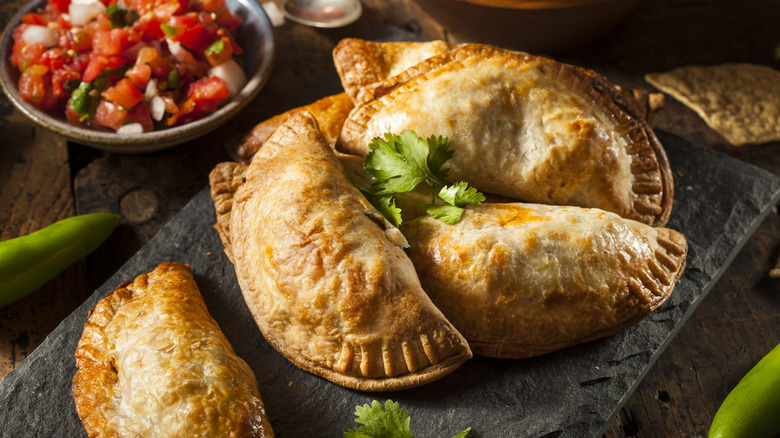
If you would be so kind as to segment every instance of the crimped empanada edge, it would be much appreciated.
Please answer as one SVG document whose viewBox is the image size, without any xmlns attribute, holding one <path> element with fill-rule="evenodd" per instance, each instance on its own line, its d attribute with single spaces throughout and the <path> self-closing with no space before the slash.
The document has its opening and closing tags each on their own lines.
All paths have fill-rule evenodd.
<svg viewBox="0 0 780 438">
<path fill-rule="evenodd" d="M 304 371 L 320 377 L 344 387 L 355 390 L 368 392 L 395 391 L 413 388 L 438 380 L 450 374 L 465 362 L 473 357 L 472 351 L 464 339 L 463 348 L 457 354 L 446 357 L 438 362 L 423 369 L 394 376 L 378 377 L 365 377 L 342 373 L 333 369 L 305 359 L 274 342 L 271 342 L 277 350 L 293 364 Z"/>
<path fill-rule="evenodd" d="M 230 227 L 231 215 L 235 193 L 243 182 L 245 173 L 248 166 L 244 164 L 232 162 L 224 162 L 216 165 L 209 174 L 210 192 L 214 204 L 216 215 L 216 221 L 214 227 L 218 234 L 223 245 L 225 254 L 232 263 L 234 259 L 231 249 Z"/>
<path fill-rule="evenodd" d="M 660 248 L 655 251 L 655 255 L 661 262 L 662 275 L 652 274 L 654 278 L 649 278 L 644 281 L 653 281 L 661 284 L 660 290 L 654 293 L 646 286 L 635 283 L 625 285 L 634 294 L 647 298 L 645 307 L 631 307 L 631 313 L 625 313 L 626 318 L 619 324 L 590 334 L 582 337 L 544 345 L 538 344 L 517 343 L 487 340 L 469 339 L 469 344 L 474 354 L 481 356 L 505 359 L 519 359 L 528 358 L 550 353 L 580 344 L 611 336 L 629 328 L 648 316 L 665 302 L 671 295 L 686 266 L 687 250 L 687 242 L 683 234 L 675 230 L 667 228 L 654 228 L 658 234 L 657 239 Z M 649 289 L 641 292 L 641 288 Z"/>
<path fill-rule="evenodd" d="M 631 104 L 608 79 L 593 71 L 562 63 L 543 57 L 535 57 L 523 52 L 515 52 L 478 44 L 468 44 L 428 59 L 396 76 L 361 89 L 356 107 L 350 112 L 336 143 L 336 149 L 342 152 L 361 156 L 368 153 L 368 145 L 357 141 L 377 112 L 377 102 L 392 93 L 403 93 L 451 62 L 466 62 L 471 58 L 487 56 L 491 53 L 498 52 L 522 62 L 537 58 L 542 64 L 540 68 L 558 68 L 557 74 L 566 74 L 570 82 L 608 111 L 610 116 L 616 121 L 623 136 L 631 141 L 626 151 L 631 161 L 631 170 L 635 180 L 632 185 L 632 192 L 637 198 L 630 200 L 632 210 L 620 215 L 654 226 L 663 226 L 668 222 L 673 202 L 673 181 L 670 164 L 664 149 L 652 129 Z M 656 171 L 660 186 L 654 184 Z"/>
</svg>

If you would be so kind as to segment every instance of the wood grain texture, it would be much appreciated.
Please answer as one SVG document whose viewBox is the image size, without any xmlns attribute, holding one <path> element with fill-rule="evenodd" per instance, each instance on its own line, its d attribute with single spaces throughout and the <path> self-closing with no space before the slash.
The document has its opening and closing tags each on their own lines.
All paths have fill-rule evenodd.
<svg viewBox="0 0 780 438">
<path fill-rule="evenodd" d="M 159 196 L 160 201 L 150 218 L 126 222 L 99 252 L 87 258 L 90 289 L 85 289 L 83 275 L 69 270 L 30 298 L 0 311 L 0 377 L 4 376 L 77 304 L 153 235 L 195 193 L 205 185 L 209 169 L 231 152 L 243 134 L 258 122 L 293 107 L 309 103 L 312 95 L 322 97 L 336 92 L 328 75 L 335 75 L 329 52 L 343 36 L 372 37 L 381 26 L 397 26 L 427 39 L 447 39 L 447 31 L 421 12 L 413 0 L 363 0 L 364 13 L 359 21 L 344 29 L 318 30 L 290 23 L 276 30 L 277 58 L 267 86 L 240 116 L 194 146 L 183 145 L 161 153 L 142 156 L 118 156 L 86 152 L 84 147 L 73 145 L 65 149 L 63 141 L 39 132 L 38 142 L 30 146 L 21 141 L 33 138 L 19 115 L 10 138 L 4 130 L 0 150 L 0 240 L 26 233 L 71 214 L 69 163 L 77 172 L 78 213 L 107 208 L 119 212 L 123 198 L 133 218 L 149 218 L 150 191 Z M 780 341 L 780 279 L 770 279 L 767 274 L 780 255 L 780 214 L 772 211 L 717 284 L 662 355 L 604 434 L 605 438 L 636 437 L 705 437 L 713 416 L 726 394 L 762 356 Z M 773 59 L 773 50 L 778 41 L 776 2 L 719 0 L 648 0 L 611 34 L 587 47 L 555 56 L 561 61 L 593 69 L 624 86 L 656 91 L 642 79 L 645 73 L 668 70 L 682 65 L 751 62 L 779 68 L 780 63 Z M 703 148 L 716 150 L 780 175 L 780 143 L 732 148 L 691 110 L 668 97 L 655 126 Z M 24 0 L 14 0 L 0 4 L 0 22 L 6 22 Z"/>
<path fill-rule="evenodd" d="M 47 131 L 32 127 L 19 112 L 12 111 L 6 115 L 0 153 L 0 242 L 25 235 L 75 214 L 66 142 L 61 138 Z M 31 295 L 0 310 L 0 376 L 4 376 L 17 365 L 80 303 L 88 296 L 84 278 L 84 265 L 79 261 Z"/>
</svg>

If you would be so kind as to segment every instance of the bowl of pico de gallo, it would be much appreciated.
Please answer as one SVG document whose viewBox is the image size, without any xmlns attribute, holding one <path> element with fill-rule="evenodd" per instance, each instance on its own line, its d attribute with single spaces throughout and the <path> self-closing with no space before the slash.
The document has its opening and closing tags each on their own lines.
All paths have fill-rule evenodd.
<svg viewBox="0 0 780 438">
<path fill-rule="evenodd" d="M 3 33 L 0 48 L 4 60 L 0 69 L 0 83 L 6 95 L 15 107 L 32 121 L 73 141 L 111 152 L 139 153 L 156 151 L 200 137 L 220 126 L 246 106 L 263 87 L 269 75 L 274 55 L 273 27 L 263 8 L 254 0 L 34 0 L 14 16 Z"/>
</svg>

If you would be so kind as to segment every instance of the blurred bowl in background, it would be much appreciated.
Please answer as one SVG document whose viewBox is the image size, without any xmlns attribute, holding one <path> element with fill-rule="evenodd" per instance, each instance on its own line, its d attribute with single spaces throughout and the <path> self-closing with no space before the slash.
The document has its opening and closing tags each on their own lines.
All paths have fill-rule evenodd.
<svg viewBox="0 0 780 438">
<path fill-rule="evenodd" d="M 445 28 L 456 42 L 469 42 L 490 44 L 512 49 L 536 53 L 556 53 L 581 47 L 607 34 L 641 4 L 642 0 L 434 0 L 415 0 L 424 11 Z"/>
</svg>

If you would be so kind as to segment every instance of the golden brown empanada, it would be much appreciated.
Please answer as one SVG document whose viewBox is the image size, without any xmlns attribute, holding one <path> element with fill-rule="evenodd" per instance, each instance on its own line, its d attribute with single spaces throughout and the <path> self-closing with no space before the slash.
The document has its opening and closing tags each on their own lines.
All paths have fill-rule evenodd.
<svg viewBox="0 0 780 438">
<path fill-rule="evenodd" d="M 503 358 L 521 358 L 539 355 L 616 333 L 634 324 L 649 314 L 668 298 L 684 269 L 687 245 L 684 235 L 667 228 L 656 228 L 597 209 L 514 203 L 510 204 L 487 204 L 467 208 L 459 222 L 452 226 L 430 217 L 422 217 L 401 226 L 411 246 L 409 253 L 426 292 L 447 317 L 466 338 L 475 354 Z"/>
<path fill-rule="evenodd" d="M 302 111 L 308 111 L 314 116 L 328 144 L 334 146 L 345 119 L 354 106 L 351 99 L 344 93 L 340 93 L 320 99 L 310 104 L 290 110 L 266 120 L 255 126 L 243 140 L 237 151 L 238 157 L 244 162 L 249 162 L 254 155 L 268 139 L 292 114 Z"/>
<path fill-rule="evenodd" d="M 72 391 L 77 411 L 89 437 L 274 437 L 259 392 L 257 382 L 249 366 L 235 354 L 231 345 L 209 313 L 194 280 L 189 266 L 167 261 L 151 271 L 123 284 L 97 304 L 92 310 L 75 354 L 77 371 L 74 377 Z"/>
<path fill-rule="evenodd" d="M 340 41 L 333 51 L 333 59 L 345 90 L 343 93 L 325 97 L 315 102 L 286 111 L 260 123 L 246 136 L 237 151 L 238 158 L 247 163 L 270 137 L 287 119 L 290 115 L 302 111 L 309 111 L 314 117 L 329 145 L 335 145 L 344 122 L 354 106 L 353 102 L 361 88 L 367 85 L 384 80 L 401 72 L 427 58 L 450 50 L 457 46 L 443 41 L 419 42 L 399 42 L 377 43 L 351 38 L 347 38 Z"/>
<path fill-rule="evenodd" d="M 347 38 L 340 41 L 333 52 L 334 63 L 346 93 L 353 101 L 358 101 L 358 95 L 361 89 L 368 85 L 385 80 L 400 73 L 430 57 L 452 50 L 457 45 L 441 41 L 417 42 L 384 42 L 380 43 L 353 38 Z"/>
<path fill-rule="evenodd" d="M 217 228 L 232 262 L 247 305 L 268 342 L 298 367 L 349 388 L 371 391 L 403 389 L 423 384 L 447 375 L 472 355 L 465 340 L 433 304 L 422 289 L 412 263 L 400 247 L 407 244 L 402 234 L 371 206 L 347 178 L 342 167 L 320 132 L 312 115 L 304 112 L 292 115 L 257 153 L 248 167 L 235 163 L 221 163 L 211 174 L 212 193 L 218 216 Z"/>
<path fill-rule="evenodd" d="M 455 156 L 448 162 L 451 180 L 465 180 L 480 190 L 528 202 L 601 208 L 652 225 L 665 225 L 671 210 L 674 185 L 665 152 L 652 131 L 615 87 L 603 77 L 591 71 L 558 63 L 550 59 L 481 45 L 469 44 L 430 58 L 385 81 L 363 87 L 361 93 L 371 98 L 353 109 L 346 121 L 336 145 L 339 151 L 364 156 L 371 140 L 388 132 L 399 133 L 404 129 L 411 129 L 421 136 L 441 135 L 449 138 Z"/>
</svg>

